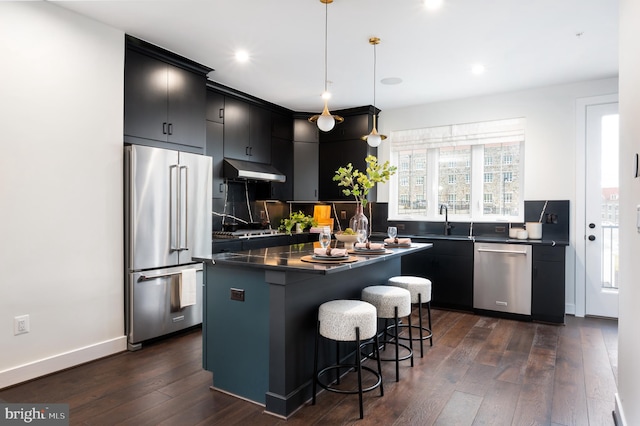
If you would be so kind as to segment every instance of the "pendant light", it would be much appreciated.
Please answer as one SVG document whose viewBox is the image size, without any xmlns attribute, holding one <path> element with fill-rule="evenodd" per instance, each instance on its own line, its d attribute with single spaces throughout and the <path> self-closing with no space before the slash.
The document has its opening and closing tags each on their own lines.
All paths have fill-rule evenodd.
<svg viewBox="0 0 640 426">
<path fill-rule="evenodd" d="M 376 147 L 380 145 L 382 140 L 386 140 L 387 136 L 379 134 L 377 130 L 376 125 L 377 112 L 375 107 L 376 95 L 376 45 L 380 43 L 380 38 L 376 37 L 372 37 L 368 40 L 370 44 L 373 45 L 374 50 L 373 73 L 373 105 L 374 109 L 373 122 L 373 127 L 370 134 L 364 136 L 360 139 L 367 141 L 368 145 L 372 147 Z"/>
<path fill-rule="evenodd" d="M 344 121 L 344 118 L 338 115 L 332 115 L 328 109 L 328 101 L 330 94 L 327 89 L 327 50 L 328 4 L 333 2 L 333 0 L 320 0 L 320 2 L 325 4 L 325 40 L 324 63 L 324 90 L 322 97 L 324 100 L 324 109 L 320 115 L 315 115 L 309 118 L 309 121 L 317 124 L 319 130 L 326 132 L 332 130 L 336 122 L 340 123 Z"/>
</svg>

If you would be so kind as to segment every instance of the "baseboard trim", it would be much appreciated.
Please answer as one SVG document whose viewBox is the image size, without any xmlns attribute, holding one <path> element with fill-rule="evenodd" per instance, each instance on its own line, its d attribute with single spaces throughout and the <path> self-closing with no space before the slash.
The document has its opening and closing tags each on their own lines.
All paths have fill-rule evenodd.
<svg viewBox="0 0 640 426">
<path fill-rule="evenodd" d="M 59 354 L 0 371 L 0 389 L 11 386 L 49 374 L 72 367 L 126 350 L 126 345 L 127 341 L 126 336 L 119 336 L 119 337 Z"/>
<path fill-rule="evenodd" d="M 615 408 L 613 412 L 614 421 L 616 425 L 617 426 L 626 426 L 627 424 L 624 415 L 621 402 L 619 398 L 619 394 L 617 392 L 615 395 Z"/>
</svg>

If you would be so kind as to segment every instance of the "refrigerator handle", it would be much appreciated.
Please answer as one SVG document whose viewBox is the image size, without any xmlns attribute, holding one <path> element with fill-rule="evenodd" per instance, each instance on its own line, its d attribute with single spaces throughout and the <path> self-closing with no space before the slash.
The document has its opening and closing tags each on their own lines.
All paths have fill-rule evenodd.
<svg viewBox="0 0 640 426">
<path fill-rule="evenodd" d="M 188 208 L 189 203 L 188 196 L 188 167 L 184 165 L 179 166 L 180 198 L 180 220 L 179 245 L 178 250 L 188 250 L 188 217 L 189 219 Z M 182 226 L 182 220 L 184 220 L 184 226 Z"/>
<path fill-rule="evenodd" d="M 180 186 L 178 169 L 178 165 L 172 165 L 169 167 L 170 171 L 169 199 L 170 205 L 169 213 L 170 235 L 170 250 L 173 251 L 179 250 L 179 235 L 180 213 L 180 200 L 179 194 Z"/>
</svg>

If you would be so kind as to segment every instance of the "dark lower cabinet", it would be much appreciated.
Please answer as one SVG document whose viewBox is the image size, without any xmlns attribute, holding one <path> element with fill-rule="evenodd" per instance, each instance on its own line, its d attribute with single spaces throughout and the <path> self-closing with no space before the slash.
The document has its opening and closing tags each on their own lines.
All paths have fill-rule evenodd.
<svg viewBox="0 0 640 426">
<path fill-rule="evenodd" d="M 531 311 L 533 320 L 555 323 L 564 323 L 565 309 L 565 247 L 537 246 L 533 246 L 532 251 L 532 307 Z"/>
<path fill-rule="evenodd" d="M 420 276 L 432 280 L 432 306 L 469 311 L 473 310 L 473 243 L 469 241 L 425 240 L 416 240 L 414 241 L 432 243 L 433 247 L 428 250 L 402 257 L 402 274 Z"/>
</svg>

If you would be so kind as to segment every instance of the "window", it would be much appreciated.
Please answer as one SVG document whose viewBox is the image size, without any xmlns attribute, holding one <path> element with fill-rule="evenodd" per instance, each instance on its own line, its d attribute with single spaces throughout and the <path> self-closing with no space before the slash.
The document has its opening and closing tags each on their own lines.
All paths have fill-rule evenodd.
<svg viewBox="0 0 640 426">
<path fill-rule="evenodd" d="M 395 131 L 391 132 L 390 162 L 400 165 L 397 175 L 397 184 L 390 187 L 389 216 L 395 219 L 442 220 L 437 212 L 439 204 L 447 204 L 449 215 L 458 220 L 523 220 L 523 165 L 525 119 L 521 118 Z"/>
</svg>

